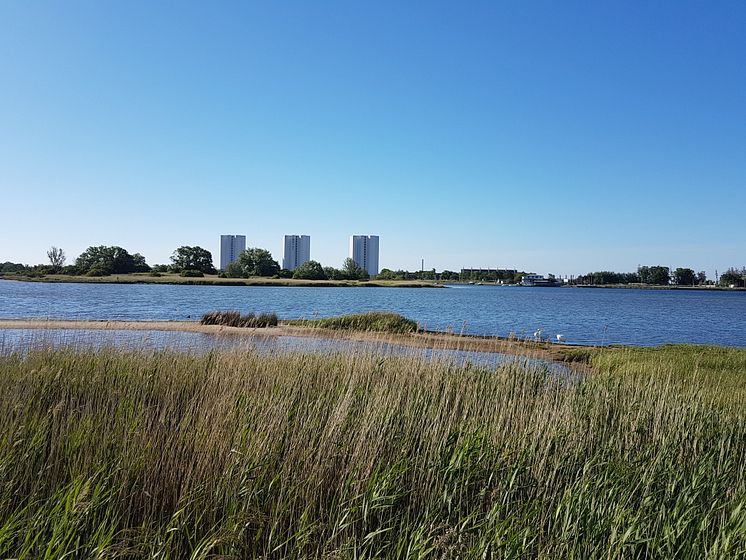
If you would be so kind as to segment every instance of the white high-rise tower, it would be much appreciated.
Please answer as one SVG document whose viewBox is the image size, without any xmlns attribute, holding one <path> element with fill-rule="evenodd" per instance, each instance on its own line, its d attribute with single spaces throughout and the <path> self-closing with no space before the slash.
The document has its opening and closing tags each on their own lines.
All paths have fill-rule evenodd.
<svg viewBox="0 0 746 560">
<path fill-rule="evenodd" d="M 310 260 L 310 236 L 306 235 L 284 235 L 284 247 L 282 267 L 288 270 L 294 270 L 299 266 Z"/>
<path fill-rule="evenodd" d="M 359 266 L 367 271 L 371 277 L 378 274 L 379 258 L 379 237 L 375 235 L 365 236 L 367 235 L 352 235 L 350 238 L 350 258 Z"/>
<path fill-rule="evenodd" d="M 246 249 L 246 236 L 242 235 L 221 235 L 220 264 L 220 269 L 225 270 L 229 264 L 237 260 L 240 253 Z"/>
</svg>

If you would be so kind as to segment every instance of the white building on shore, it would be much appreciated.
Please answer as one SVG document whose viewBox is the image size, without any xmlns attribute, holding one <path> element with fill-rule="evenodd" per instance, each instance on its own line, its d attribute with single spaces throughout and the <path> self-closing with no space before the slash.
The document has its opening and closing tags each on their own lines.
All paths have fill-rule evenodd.
<svg viewBox="0 0 746 560">
<path fill-rule="evenodd" d="M 236 261 L 241 252 L 246 249 L 246 235 L 221 235 L 220 254 L 220 269 L 225 270 L 229 264 Z"/>
<path fill-rule="evenodd" d="M 284 235 L 284 248 L 282 264 L 282 269 L 294 270 L 299 266 L 310 260 L 310 236 L 306 235 Z"/>
<path fill-rule="evenodd" d="M 352 235 L 350 238 L 350 249 L 349 256 L 357 265 L 366 270 L 371 277 L 378 275 L 379 259 L 379 237 L 375 235 Z"/>
</svg>

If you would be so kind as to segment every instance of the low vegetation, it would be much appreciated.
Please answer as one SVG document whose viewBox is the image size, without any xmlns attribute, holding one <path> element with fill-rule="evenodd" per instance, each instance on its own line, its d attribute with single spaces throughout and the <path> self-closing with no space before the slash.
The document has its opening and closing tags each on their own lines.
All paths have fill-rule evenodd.
<svg viewBox="0 0 746 560">
<path fill-rule="evenodd" d="M 687 384 L 673 382 L 681 373 L 663 359 L 568 380 L 527 364 L 511 364 L 489 371 L 452 363 L 361 353 L 263 355 L 245 350 L 192 355 L 161 352 L 42 350 L 0 359 L 0 557 L 25 558 L 603 558 L 737 558 L 746 556 L 746 418 L 743 401 L 723 400 L 706 367 Z M 638 371 L 648 372 L 644 383 L 631 383 Z"/>
<path fill-rule="evenodd" d="M 253 313 L 243 314 L 237 311 L 213 311 L 202 316 L 200 323 L 204 325 L 217 325 L 234 327 L 257 328 L 273 327 L 278 325 L 278 319 L 276 313 L 261 313 L 257 315 Z"/>
<path fill-rule="evenodd" d="M 383 332 L 401 334 L 417 332 L 418 326 L 416 322 L 399 314 L 390 312 L 367 312 L 326 318 L 306 320 L 307 319 L 283 321 L 287 324 L 339 330 L 348 330 L 369 332 Z"/>
<path fill-rule="evenodd" d="M 685 344 L 687 345 L 665 345 L 654 347 L 643 347 L 567 348 L 562 351 L 567 361 L 585 362 L 593 366 L 595 370 L 605 372 L 620 380 L 639 385 L 643 385 L 651 380 L 657 380 L 661 371 L 666 372 L 666 381 L 673 387 L 685 388 L 705 384 L 715 400 L 725 400 L 743 404 L 746 403 L 746 349 L 705 345 Z"/>
<path fill-rule="evenodd" d="M 198 270 L 190 269 L 185 269 L 180 272 L 180 276 L 182 277 L 191 278 L 199 278 L 204 277 L 204 273 Z"/>
</svg>

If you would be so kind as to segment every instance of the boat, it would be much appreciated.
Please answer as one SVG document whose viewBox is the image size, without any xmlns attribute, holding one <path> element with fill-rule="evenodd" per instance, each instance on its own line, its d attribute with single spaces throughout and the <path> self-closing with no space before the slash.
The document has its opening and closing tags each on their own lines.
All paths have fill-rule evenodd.
<svg viewBox="0 0 746 560">
<path fill-rule="evenodd" d="M 530 275 L 524 275 L 521 282 L 522 286 L 537 287 L 559 287 L 563 285 L 563 281 L 552 276 L 546 279 L 543 275 L 533 274 Z"/>
</svg>

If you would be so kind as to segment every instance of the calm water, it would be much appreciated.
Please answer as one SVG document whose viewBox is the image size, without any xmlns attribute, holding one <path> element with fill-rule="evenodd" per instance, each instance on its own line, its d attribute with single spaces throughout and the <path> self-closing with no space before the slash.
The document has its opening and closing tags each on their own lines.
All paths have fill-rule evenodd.
<svg viewBox="0 0 746 560">
<path fill-rule="evenodd" d="M 607 289 L 535 288 L 484 286 L 460 286 L 441 289 L 395 288 L 295 288 L 273 287 L 93 284 L 53 284 L 0 281 L 0 318 L 42 318 L 116 320 L 174 320 L 197 319 L 205 312 L 221 309 L 276 312 L 280 318 L 322 317 L 354 312 L 377 310 L 395 311 L 416 320 L 427 329 L 461 331 L 474 334 L 531 336 L 540 327 L 549 338 L 561 333 L 569 343 L 653 345 L 665 343 L 706 343 L 746 347 L 746 293 Z"/>
</svg>

